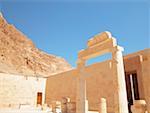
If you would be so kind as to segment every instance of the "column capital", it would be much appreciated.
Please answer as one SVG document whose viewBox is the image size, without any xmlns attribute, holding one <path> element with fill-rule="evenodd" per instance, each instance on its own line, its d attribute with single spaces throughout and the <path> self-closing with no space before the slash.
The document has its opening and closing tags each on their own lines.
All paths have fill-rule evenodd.
<svg viewBox="0 0 150 113">
<path fill-rule="evenodd" d="M 111 52 L 124 51 L 124 48 L 120 46 L 116 46 L 112 48 L 111 51 Z"/>
</svg>

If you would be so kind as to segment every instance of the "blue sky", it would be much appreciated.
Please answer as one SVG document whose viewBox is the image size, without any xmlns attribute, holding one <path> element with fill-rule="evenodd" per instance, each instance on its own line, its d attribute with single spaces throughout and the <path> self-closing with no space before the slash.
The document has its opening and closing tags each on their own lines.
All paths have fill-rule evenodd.
<svg viewBox="0 0 150 113">
<path fill-rule="evenodd" d="M 96 0 L 83 0 L 76 0 L 78 1 L 70 0 L 71 1 L 63 0 L 57 0 L 53 1 L 51 0 L 47 0 L 41 1 L 43 0 L 19 1 L 1 0 L 0 2 L 1 10 L 4 16 L 8 22 L 14 25 L 35 43 L 37 47 L 50 54 L 53 54 L 65 58 L 68 62 L 74 66 L 76 62 L 77 58 L 77 52 L 82 49 L 86 47 L 87 40 L 98 33 L 105 31 L 111 31 L 114 37 L 118 39 L 118 44 L 125 48 L 124 54 L 130 53 L 150 47 L 149 26 L 150 25 L 149 20 L 150 19 L 149 6 L 148 2 L 141 0 L 120 1 L 106 0 L 108 1 Z"/>
</svg>

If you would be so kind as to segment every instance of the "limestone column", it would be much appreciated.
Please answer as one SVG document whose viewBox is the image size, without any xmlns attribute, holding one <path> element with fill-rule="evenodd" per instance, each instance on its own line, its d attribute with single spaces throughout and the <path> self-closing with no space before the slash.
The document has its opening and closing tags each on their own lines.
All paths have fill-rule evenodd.
<svg viewBox="0 0 150 113">
<path fill-rule="evenodd" d="M 105 98 L 101 98 L 99 105 L 99 113 L 107 113 L 107 108 L 106 99 Z"/>
<path fill-rule="evenodd" d="M 113 76 L 114 92 L 113 91 L 114 99 L 114 112 L 117 113 L 128 113 L 127 95 L 126 90 L 125 78 L 124 71 L 123 58 L 122 54 L 123 48 L 118 46 L 117 46 L 113 48 L 112 55 L 112 66 Z"/>
<path fill-rule="evenodd" d="M 85 66 L 85 60 L 83 60 L 79 59 L 77 63 L 78 76 L 77 77 L 77 85 L 76 100 L 76 113 L 86 113 L 87 109 L 86 111 L 87 108 L 86 103 L 86 84 L 85 75 L 83 75 L 83 73 Z"/>
<path fill-rule="evenodd" d="M 149 113 L 150 111 L 150 89 L 149 85 L 150 79 L 150 67 L 149 69 L 150 63 L 150 54 L 148 51 L 144 57 L 143 55 L 142 68 L 142 74 L 144 82 L 143 81 L 144 89 L 144 97 L 147 105 L 147 109 Z"/>
</svg>

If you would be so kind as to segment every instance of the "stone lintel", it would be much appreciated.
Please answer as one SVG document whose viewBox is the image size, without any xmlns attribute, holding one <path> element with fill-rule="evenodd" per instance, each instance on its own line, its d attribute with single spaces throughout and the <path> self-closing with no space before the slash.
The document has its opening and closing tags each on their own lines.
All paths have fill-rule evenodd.
<svg viewBox="0 0 150 113">
<path fill-rule="evenodd" d="M 112 38 L 112 36 L 110 32 L 106 31 L 101 33 L 97 35 L 96 35 L 92 38 L 89 40 L 88 39 L 87 46 L 88 47 L 90 47 L 95 46 L 95 45 L 100 43 L 110 38 Z"/>
<path fill-rule="evenodd" d="M 95 58 L 94 57 L 107 53 L 112 51 L 110 51 L 111 49 L 111 48 L 115 47 L 117 45 L 116 40 L 115 38 L 110 38 L 104 41 L 104 42 L 91 47 L 81 51 L 78 53 L 78 57 L 79 59 L 83 59 L 87 60 L 91 58 Z"/>
</svg>

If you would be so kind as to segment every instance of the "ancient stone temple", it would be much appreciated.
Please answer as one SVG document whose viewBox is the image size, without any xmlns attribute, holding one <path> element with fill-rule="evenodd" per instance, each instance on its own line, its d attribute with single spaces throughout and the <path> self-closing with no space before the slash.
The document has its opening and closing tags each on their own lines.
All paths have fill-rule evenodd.
<svg viewBox="0 0 150 113">
<path fill-rule="evenodd" d="M 57 74 L 54 76 L 49 76 L 47 80 L 46 91 L 46 103 L 51 103 L 52 100 L 60 100 L 64 97 L 68 97 L 73 101 L 71 102 L 76 102 L 76 113 L 86 113 L 90 111 L 98 111 L 101 113 L 131 113 L 131 111 L 134 113 L 143 113 L 150 110 L 150 98 L 149 100 L 150 94 L 150 88 L 147 86 L 150 86 L 149 79 L 150 81 L 150 49 L 141 50 L 141 51 L 130 54 L 123 57 L 122 54 L 123 48 L 117 45 L 115 38 L 108 32 L 104 32 L 95 36 L 90 40 L 89 40 L 87 44 L 87 49 L 79 51 L 78 56 L 77 64 L 77 68 L 61 73 Z M 86 61 L 91 58 L 110 52 L 112 54 L 112 58 L 105 61 L 86 66 Z M 54 93 L 52 92 L 57 89 Z"/>
<path fill-rule="evenodd" d="M 73 69 L 63 58 L 45 53 L 37 48 L 30 39 L 29 39 L 12 25 L 8 23 L 1 14 L 0 19 L 0 113 L 26 113 L 30 112 L 35 113 L 143 113 L 150 112 L 150 53 L 150 49 L 145 49 L 122 57 L 122 52 L 125 51 L 123 47 L 119 46 L 115 37 L 109 32 L 103 32 L 93 37 L 87 41 L 87 47 L 84 49 L 78 52 L 77 67 Z M 103 55 L 108 53 L 111 53 L 111 58 L 104 61 L 95 63 L 87 66 L 87 61 L 93 58 Z"/>
</svg>

